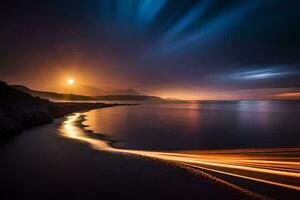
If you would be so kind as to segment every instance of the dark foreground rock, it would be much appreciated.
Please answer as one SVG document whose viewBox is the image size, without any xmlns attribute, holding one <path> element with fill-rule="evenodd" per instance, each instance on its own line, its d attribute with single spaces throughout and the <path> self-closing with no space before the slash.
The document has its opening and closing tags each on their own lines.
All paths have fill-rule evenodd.
<svg viewBox="0 0 300 200">
<path fill-rule="evenodd" d="M 52 122 L 54 118 L 62 117 L 67 114 L 78 111 L 106 107 L 115 105 L 116 104 L 89 103 L 74 103 L 70 102 L 62 103 L 57 103 L 44 99 L 38 97 L 34 97 L 29 94 L 20 91 L 13 88 L 0 80 L 0 140 L 6 138 L 10 137 L 17 133 L 21 132 L 23 129 L 43 124 Z"/>
</svg>

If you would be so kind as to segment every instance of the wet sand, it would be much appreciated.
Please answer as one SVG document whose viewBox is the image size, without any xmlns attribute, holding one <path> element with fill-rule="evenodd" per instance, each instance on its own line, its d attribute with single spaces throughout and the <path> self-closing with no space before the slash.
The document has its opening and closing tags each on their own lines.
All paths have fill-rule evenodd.
<svg viewBox="0 0 300 200">
<path fill-rule="evenodd" d="M 1 192 L 0 199 L 99 199 L 103 198 L 132 199 L 264 199 L 272 197 L 276 199 L 295 199 L 299 195 L 299 191 L 245 179 L 227 174 L 246 175 L 233 168 L 245 163 L 257 171 L 256 154 L 261 152 L 250 152 L 250 157 L 239 157 L 246 151 L 228 152 L 224 151 L 208 152 L 181 152 L 164 152 L 142 151 L 113 148 L 113 141 L 107 136 L 91 132 L 82 123 L 85 119 L 85 115 L 81 113 L 75 113 L 63 119 L 56 120 L 51 124 L 29 129 L 9 142 L 0 145 L 0 167 L 1 177 L 0 184 Z M 226 164 L 230 166 L 224 174 L 216 172 L 224 169 L 219 164 Z M 219 163 L 215 161 L 220 154 L 224 156 Z M 273 156 L 269 157 L 267 164 L 271 166 Z M 297 181 L 288 184 L 297 186 Z M 281 165 L 276 167 L 290 167 Z M 263 174 L 261 178 L 268 178 Z M 247 176 L 252 175 L 247 172 Z M 275 182 L 279 180 L 275 177 Z"/>
<path fill-rule="evenodd" d="M 250 188 L 266 196 L 278 199 L 293 199 L 299 195 L 300 188 L 299 186 L 300 148 L 281 148 L 247 149 L 225 150 L 193 151 L 152 151 L 125 149 L 115 148 L 109 137 L 98 133 L 94 133 L 88 130 L 89 128 L 82 124 L 89 113 L 82 114 L 78 113 L 69 116 L 61 126 L 61 131 L 64 136 L 69 138 L 86 142 L 93 148 L 97 150 L 103 150 L 114 153 L 132 156 L 140 156 L 158 160 L 187 169 L 194 174 L 203 174 L 204 171 L 215 175 L 230 182 L 225 182 L 219 179 L 216 181 L 227 186 L 257 198 L 265 198 L 248 190 Z M 209 178 L 216 180 L 215 176 Z M 236 185 L 230 184 L 236 181 Z"/>
<path fill-rule="evenodd" d="M 87 143 L 77 140 L 73 140 L 63 137 L 59 131 L 62 119 L 60 119 L 51 124 L 33 128 L 27 130 L 22 134 L 14 138 L 9 142 L 1 145 L 0 156 L 0 177 L 1 199 L 99 199 L 103 198 L 136 199 L 252 199 L 256 197 L 240 191 L 225 184 L 200 173 L 197 174 L 191 173 L 186 169 L 155 160 L 115 153 L 92 149 Z"/>
</svg>

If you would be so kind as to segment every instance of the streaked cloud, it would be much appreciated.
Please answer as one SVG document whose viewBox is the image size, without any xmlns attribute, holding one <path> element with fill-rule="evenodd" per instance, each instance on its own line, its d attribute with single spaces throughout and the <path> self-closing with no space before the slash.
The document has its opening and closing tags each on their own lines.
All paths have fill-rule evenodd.
<svg viewBox="0 0 300 200">
<path fill-rule="evenodd" d="M 176 96 L 180 93 L 184 98 L 205 96 L 207 91 L 225 91 L 265 88 L 277 88 L 300 87 L 299 59 L 300 45 L 300 1 L 227 0 L 115 0 L 75 1 L 71 3 L 65 0 L 54 1 L 46 5 L 43 1 L 37 1 L 32 4 L 11 2 L 12 6 L 5 9 L 1 32 L 1 58 L 0 77 L 11 83 L 19 83 L 31 86 L 37 89 L 47 88 L 50 80 L 56 80 L 58 75 L 67 72 L 71 72 L 90 84 L 120 88 L 124 87 L 136 89 L 145 94 L 159 94 Z M 36 79 L 32 79 L 32 73 L 41 75 Z M 281 93 L 289 93 L 298 91 L 284 91 Z M 241 92 L 240 96 L 247 95 Z M 211 98 L 210 93 L 206 98 Z"/>
<path fill-rule="evenodd" d="M 253 81 L 257 80 L 270 79 L 281 78 L 299 74 L 299 71 L 291 71 L 282 66 L 280 67 L 272 67 L 264 68 L 260 67 L 259 69 L 251 70 L 247 70 L 240 72 L 233 72 L 230 74 L 221 75 L 219 79 L 232 81 L 237 80 L 249 80 L 249 81 L 253 80 Z"/>
</svg>

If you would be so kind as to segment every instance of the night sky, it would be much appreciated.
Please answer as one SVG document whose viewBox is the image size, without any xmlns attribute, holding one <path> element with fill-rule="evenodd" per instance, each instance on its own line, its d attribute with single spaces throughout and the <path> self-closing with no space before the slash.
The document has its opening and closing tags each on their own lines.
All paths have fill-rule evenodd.
<svg viewBox="0 0 300 200">
<path fill-rule="evenodd" d="M 104 88 L 133 88 L 142 93 L 167 97 L 176 97 L 188 99 L 236 99 L 300 97 L 300 0 L 201 0 L 197 1 L 187 0 L 100 0 L 94 1 L 84 0 L 80 1 L 72 0 L 41 0 L 35 1 L 26 0 L 22 1 L 10 1 L 1 5 L 0 56 L 0 79 L 12 84 L 23 84 L 36 89 L 50 89 L 72 76 L 76 81 Z"/>
</svg>

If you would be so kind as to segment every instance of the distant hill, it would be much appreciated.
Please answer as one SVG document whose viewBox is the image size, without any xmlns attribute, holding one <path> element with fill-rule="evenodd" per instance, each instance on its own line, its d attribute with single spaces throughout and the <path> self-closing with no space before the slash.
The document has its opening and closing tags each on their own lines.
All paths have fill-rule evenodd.
<svg viewBox="0 0 300 200">
<path fill-rule="evenodd" d="M 125 90 L 119 89 L 100 89 L 94 86 L 86 84 L 76 83 L 76 86 L 72 88 L 72 93 L 88 96 L 97 96 L 116 95 L 140 95 L 138 92 L 132 89 L 123 89 Z M 56 86 L 52 88 L 52 90 L 61 93 L 66 93 L 67 90 L 68 92 L 68 88 L 64 85 L 62 86 Z"/>
<path fill-rule="evenodd" d="M 51 105 L 50 101 L 36 97 L 34 97 L 29 94 L 20 91 L 12 87 L 1 81 L 0 82 L 0 139 L 6 135 L 5 133 L 13 132 L 17 132 L 27 127 L 35 126 L 35 125 L 47 123 L 52 121 L 52 116 L 49 110 Z"/>
<path fill-rule="evenodd" d="M 32 95 L 33 96 L 39 96 L 37 97 L 53 100 L 65 100 L 82 101 L 91 100 L 120 101 L 124 100 L 131 101 L 162 101 L 163 99 L 159 97 L 155 96 L 140 95 L 125 95 L 121 94 L 117 95 L 110 95 L 92 96 L 94 97 L 72 94 L 68 94 L 52 92 L 42 91 L 33 90 L 25 86 L 21 85 L 12 85 L 12 87 L 20 91 L 28 93 Z M 133 93 L 135 94 L 135 92 L 131 92 Z"/>
<path fill-rule="evenodd" d="M 0 82 L 0 101 L 11 101 L 15 102 L 22 101 L 35 101 L 39 99 L 37 98 L 35 98 L 31 95 L 27 93 L 23 92 L 8 85 L 5 82 L 1 81 Z"/>
<path fill-rule="evenodd" d="M 159 97 L 155 96 L 138 95 L 108 95 L 104 96 L 100 96 L 94 97 L 100 100 L 108 100 L 123 101 L 121 100 L 128 101 L 162 101 L 163 99 Z"/>
<path fill-rule="evenodd" d="M 44 98 L 52 100 L 67 100 L 80 101 L 93 100 L 97 100 L 97 99 L 92 97 L 80 95 L 72 94 L 68 94 L 52 92 L 44 91 L 33 90 L 25 86 L 21 85 L 12 85 L 12 87 L 20 91 L 28 93 L 32 95 L 33 96 L 37 96 L 41 98 Z"/>
<path fill-rule="evenodd" d="M 82 110 L 86 110 L 105 107 L 112 106 L 117 104 L 90 103 L 76 103 L 68 102 L 56 103 L 39 97 L 35 97 L 27 93 L 19 90 L 31 90 L 23 86 L 18 86 L 18 90 L 2 81 L 0 81 L 0 140 L 10 137 L 26 128 L 51 122 L 53 118 L 62 117 L 67 114 L 68 114 Z"/>
</svg>

